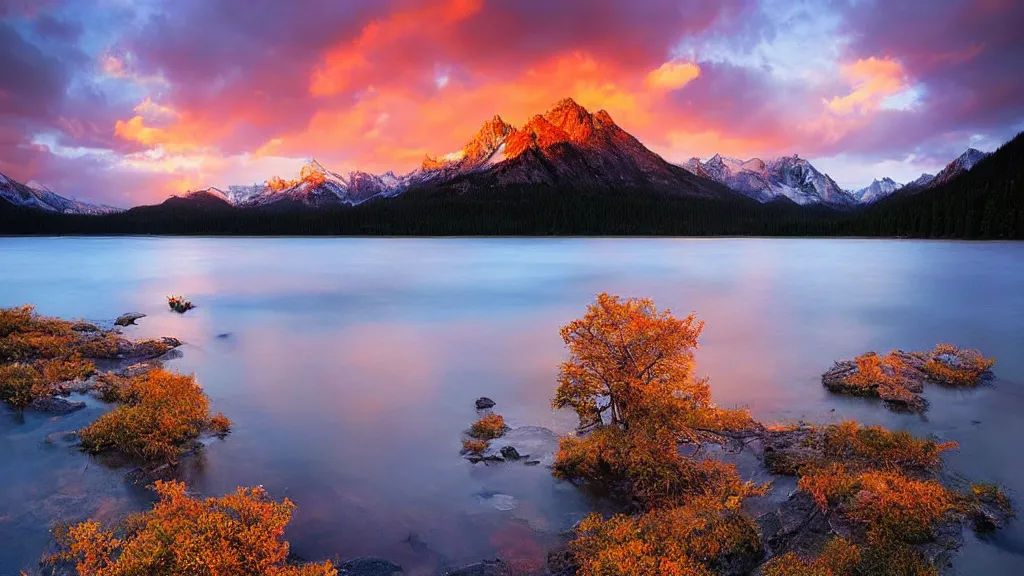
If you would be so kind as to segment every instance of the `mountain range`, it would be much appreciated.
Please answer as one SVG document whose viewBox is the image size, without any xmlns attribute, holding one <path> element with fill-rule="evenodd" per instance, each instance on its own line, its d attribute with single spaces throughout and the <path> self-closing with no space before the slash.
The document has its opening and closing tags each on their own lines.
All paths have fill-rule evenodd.
<svg viewBox="0 0 1024 576">
<path fill-rule="evenodd" d="M 485 194 L 489 191 L 528 187 L 619 193 L 652 193 L 657 196 L 714 199 L 750 198 L 760 203 L 789 202 L 803 206 L 817 205 L 848 210 L 899 193 L 915 193 L 944 184 L 970 169 L 989 154 L 971 148 L 933 177 L 926 174 L 905 186 L 885 177 L 856 192 L 844 190 L 830 177 L 796 154 L 767 160 L 756 158 L 745 160 L 715 155 L 704 162 L 694 157 L 680 167 L 665 160 L 617 125 L 605 110 L 592 113 L 571 99 L 563 99 L 544 114 L 535 115 L 519 128 L 494 115 L 460 150 L 437 157 L 427 156 L 419 168 L 401 176 L 390 172 L 378 175 L 357 171 L 341 174 L 326 169 L 314 159 L 306 164 L 295 179 L 272 178 L 259 184 L 195 190 L 164 201 L 164 207 L 215 209 L 240 208 L 285 210 L 355 206 L 374 200 L 420 194 Z M 70 200 L 36 184 L 21 184 L 0 174 L 0 197 L 13 205 L 64 214 L 103 215 L 119 209 Z"/>
<path fill-rule="evenodd" d="M 77 214 L 100 215 L 115 213 L 122 209 L 82 202 L 59 195 L 51 190 L 35 182 L 24 184 L 14 180 L 0 173 L 0 198 L 11 205 L 61 214 Z"/>
</svg>

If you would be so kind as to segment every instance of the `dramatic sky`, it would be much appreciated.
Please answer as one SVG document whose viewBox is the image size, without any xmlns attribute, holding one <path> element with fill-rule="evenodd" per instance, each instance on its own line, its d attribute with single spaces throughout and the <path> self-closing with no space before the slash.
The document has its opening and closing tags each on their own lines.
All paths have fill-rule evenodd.
<svg viewBox="0 0 1024 576">
<path fill-rule="evenodd" d="M 672 162 L 719 153 L 743 158 L 801 154 L 849 189 L 886 175 L 903 182 L 936 170 L 970 146 L 990 151 L 1024 128 L 1024 1 L 1015 0 L 0 0 L 0 172 L 23 181 L 35 180 L 69 196 L 122 206 L 159 201 L 169 194 L 203 186 L 261 182 L 273 174 L 291 178 L 310 156 L 332 169 L 405 172 L 418 166 L 424 157 L 457 150 L 495 113 L 517 125 L 569 95 L 593 111 L 604 107 L 620 125 Z"/>
</svg>

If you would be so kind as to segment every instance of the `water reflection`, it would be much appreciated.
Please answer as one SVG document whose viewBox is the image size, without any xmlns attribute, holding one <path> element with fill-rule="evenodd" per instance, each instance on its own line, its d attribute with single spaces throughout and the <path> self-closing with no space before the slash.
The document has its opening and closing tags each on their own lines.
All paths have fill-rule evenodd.
<svg viewBox="0 0 1024 576">
<path fill-rule="evenodd" d="M 382 555 L 404 565 L 410 575 L 497 555 L 538 563 L 545 548 L 587 511 L 588 503 L 571 486 L 555 483 L 545 468 L 473 466 L 458 458 L 460 434 L 475 416 L 472 399 L 490 395 L 511 425 L 541 425 L 563 433 L 574 424 L 573 415 L 549 410 L 557 364 L 565 353 L 556 329 L 579 314 L 598 291 L 649 297 L 680 314 L 696 311 L 707 323 L 698 359 L 720 405 L 749 406 L 760 419 L 830 421 L 849 417 L 958 440 L 964 448 L 948 457 L 953 469 L 1024 492 L 1024 464 L 1006 456 L 1009 439 L 1023 433 L 1024 382 L 1024 269 L 1024 245 L 814 240 L 582 240 L 63 238 L 59 239 L 5 239 L 0 256 L 0 307 L 33 301 L 42 313 L 102 320 L 133 309 L 150 315 L 127 332 L 140 337 L 175 335 L 187 343 L 171 368 L 198 376 L 213 401 L 236 425 L 226 442 L 214 442 L 186 476 L 192 488 L 205 494 L 224 494 L 238 485 L 263 484 L 275 497 L 287 496 L 300 505 L 288 534 L 297 553 L 308 557 Z M 6 486 L 0 500 L 0 541 L 16 543 L 0 551 L 0 575 L 30 565 L 47 543 L 46 526 L 57 518 L 113 517 L 146 504 L 146 493 L 125 488 L 118 469 L 41 440 L 54 431 L 79 428 L 104 410 L 93 401 L 85 411 L 60 419 L 0 412 L 0 472 Z M 971 392 L 928 390 L 932 406 L 926 418 L 891 414 L 866 401 L 828 396 L 818 377 L 832 360 L 872 349 L 929 348 L 940 340 L 979 348 L 999 359 L 995 387 Z M 991 543 L 969 542 L 960 561 L 1001 574 L 1022 566 L 1023 533 L 1014 523 Z M 185 294 L 200 307 L 182 316 L 167 311 L 167 294 Z M 513 510 L 496 509 L 493 493 L 513 498 Z"/>
</svg>

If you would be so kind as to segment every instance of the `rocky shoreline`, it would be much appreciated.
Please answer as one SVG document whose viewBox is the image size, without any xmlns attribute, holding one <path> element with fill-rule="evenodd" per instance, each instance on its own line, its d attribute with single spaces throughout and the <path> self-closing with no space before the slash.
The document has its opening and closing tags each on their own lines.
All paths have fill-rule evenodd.
<svg viewBox="0 0 1024 576">
<path fill-rule="evenodd" d="M 871 519 L 865 519 L 863 510 L 889 506 L 889 492 L 905 485 L 941 502 L 940 512 L 928 527 L 928 537 L 910 543 L 907 548 L 946 575 L 949 556 L 962 545 L 964 524 L 978 532 L 989 532 L 1004 526 L 1015 513 L 999 487 L 981 484 L 948 488 L 939 482 L 940 453 L 957 446 L 874 427 L 863 427 L 853 422 L 823 426 L 798 425 L 766 427 L 747 417 L 742 426 L 733 425 L 739 420 L 715 420 L 723 415 L 712 405 L 706 409 L 708 419 L 689 423 L 696 435 L 680 439 L 680 457 L 694 461 L 717 459 L 727 462 L 738 454 L 754 456 L 760 471 L 796 482 L 797 489 L 765 499 L 770 487 L 750 491 L 718 511 L 725 515 L 741 510 L 752 518 L 757 545 L 724 556 L 716 573 L 737 576 L 759 573 L 774 560 L 790 557 L 801 559 L 818 556 L 836 539 L 861 547 L 870 541 Z M 183 343 L 171 337 L 132 341 L 115 329 L 106 330 L 87 322 L 63 323 L 36 331 L 48 338 L 56 334 L 62 339 L 55 344 L 39 336 L 3 343 L 1 365 L 38 371 L 48 381 L 30 391 L 37 396 L 21 408 L 61 416 L 83 409 L 86 403 L 67 400 L 71 394 L 87 394 L 106 402 L 122 401 L 126 384 L 163 372 L 161 360 Z M 891 408 L 919 412 L 928 407 L 922 395 L 926 384 L 974 387 L 990 378 L 992 362 L 975 351 L 940 345 L 930 352 L 894 352 L 884 357 L 869 353 L 852 360 L 839 361 L 821 376 L 824 387 L 837 393 L 881 398 Z M 496 401 L 482 396 L 474 402 L 479 418 L 465 433 L 463 457 L 472 464 L 542 466 L 555 470 L 562 439 L 550 429 L 534 426 L 509 427 L 495 411 Z M 146 462 L 123 475 L 127 483 L 146 486 L 157 480 L 176 480 L 180 463 L 198 452 L 197 435 L 174 458 Z M 332 562 L 339 576 L 402 576 L 403 567 L 383 558 L 365 557 Z M 494 558 L 443 571 L 437 576 L 509 576 L 525 574 L 509 560 Z M 571 576 L 577 573 L 576 557 L 568 547 L 549 551 L 546 567 L 534 576 Z M 21 350 L 63 345 L 60 363 L 79 356 L 114 363 L 114 367 L 100 372 L 89 364 L 51 365 L 58 355 L 27 356 Z M 46 444 L 71 447 L 81 443 L 88 430 L 49 433 Z M 49 565 L 50 574 L 75 574 L 71 564 Z M 130 325 L 143 316 L 131 313 L 118 318 L 114 325 Z M 770 503 L 758 514 L 746 499 Z M 725 447 L 721 455 L 713 455 L 710 447 Z M 582 537 L 575 528 L 567 539 Z M 665 511 L 653 508 L 652 515 Z"/>
</svg>

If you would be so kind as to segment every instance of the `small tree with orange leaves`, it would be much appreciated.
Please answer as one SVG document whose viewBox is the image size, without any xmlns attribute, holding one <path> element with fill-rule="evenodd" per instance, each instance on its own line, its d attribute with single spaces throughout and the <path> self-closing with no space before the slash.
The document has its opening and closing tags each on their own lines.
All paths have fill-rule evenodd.
<svg viewBox="0 0 1024 576">
<path fill-rule="evenodd" d="M 603 292 L 598 295 L 596 303 L 589 305 L 585 315 L 561 328 L 561 336 L 569 348 L 570 358 L 561 364 L 553 406 L 557 408 L 569 407 L 576 411 L 582 426 L 598 426 L 608 423 L 626 430 L 643 419 L 657 419 L 664 425 L 684 433 L 695 411 L 713 412 L 718 409 L 711 403 L 710 388 L 706 379 L 696 379 L 693 374 L 694 354 L 704 323 L 691 314 L 682 319 L 675 318 L 669 310 L 659 311 L 651 299 L 621 299 Z"/>
<path fill-rule="evenodd" d="M 70 527 L 60 527 L 54 532 L 64 551 L 47 559 L 52 563 L 74 562 L 78 576 L 113 576 L 141 574 L 161 575 L 276 576 L 336 576 L 337 572 L 330 562 L 290 566 L 286 561 L 290 544 L 281 537 L 295 507 L 288 499 L 278 502 L 271 499 L 263 488 L 239 488 L 236 493 L 219 498 L 198 499 L 188 496 L 184 483 L 156 481 L 155 487 L 159 500 L 150 511 L 131 515 L 123 524 L 126 528 L 119 534 L 104 530 L 97 521 L 89 521 Z"/>
</svg>

